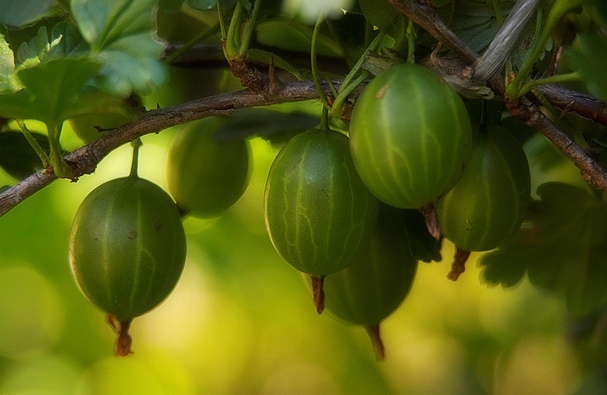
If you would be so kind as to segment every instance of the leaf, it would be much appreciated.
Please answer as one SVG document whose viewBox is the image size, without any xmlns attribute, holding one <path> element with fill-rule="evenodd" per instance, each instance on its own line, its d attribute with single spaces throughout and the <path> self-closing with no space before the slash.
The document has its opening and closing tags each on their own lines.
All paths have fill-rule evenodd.
<svg viewBox="0 0 607 395">
<path fill-rule="evenodd" d="M 10 48 L 8 43 L 6 40 L 6 29 L 0 25 L 0 92 L 6 90 L 10 89 L 10 76 L 14 70 L 15 66 L 14 60 L 14 56 L 13 52 Z"/>
<path fill-rule="evenodd" d="M 11 176 L 19 180 L 21 180 L 34 173 L 38 170 L 42 168 L 42 164 L 41 160 L 20 131 L 9 131 L 0 133 L 0 167 L 4 170 Z M 38 133 L 31 133 L 34 138 L 46 152 L 50 151 L 49 143 L 46 135 Z"/>
<path fill-rule="evenodd" d="M 450 28 L 465 42 L 476 52 L 480 53 L 488 46 L 499 29 L 499 24 L 495 15 L 493 1 L 458 0 L 455 9 L 451 13 L 451 7 L 443 7 L 436 10 L 444 21 L 449 21 Z M 505 18 L 516 1 L 499 1 L 499 7 L 504 18 Z"/>
<path fill-rule="evenodd" d="M 37 35 L 28 41 L 22 44 L 17 51 L 16 57 L 19 64 L 24 64 L 24 67 L 28 67 L 41 62 L 46 56 L 50 50 L 51 44 L 48 35 L 46 26 L 42 26 L 38 31 Z"/>
<path fill-rule="evenodd" d="M 569 65 L 573 70 L 579 73 L 587 88 L 593 95 L 602 100 L 607 100 L 607 75 L 605 72 L 605 64 L 607 64 L 607 37 L 596 33 L 585 33 L 577 35 L 571 47 L 566 53 L 566 58 Z"/>
<path fill-rule="evenodd" d="M 193 8 L 199 10 L 205 11 L 215 9 L 217 5 L 218 0 L 188 0 L 188 4 Z M 222 6 L 222 10 L 227 11 L 225 10 L 230 10 L 234 8 L 238 0 L 222 0 L 221 2 Z"/>
<path fill-rule="evenodd" d="M 402 221 L 405 227 L 405 231 L 407 235 L 407 242 L 414 258 L 424 262 L 441 261 L 442 257 L 440 251 L 442 242 L 433 238 L 429 233 L 427 229 L 424 217 L 418 210 L 401 210 Z"/>
<path fill-rule="evenodd" d="M 101 88 L 108 92 L 125 97 L 129 96 L 133 92 L 145 94 L 158 87 L 166 81 L 167 75 L 165 67 L 158 59 L 162 54 L 164 45 L 156 38 L 155 15 L 157 0 L 74 0 L 71 4 L 73 16 L 83 36 L 90 45 L 94 56 L 103 64 L 97 82 Z"/>
<path fill-rule="evenodd" d="M 21 68 L 31 67 L 49 58 L 55 58 L 73 56 L 82 56 L 87 55 L 89 50 L 88 45 L 84 40 L 74 25 L 66 21 L 62 21 L 54 25 L 49 36 L 47 27 L 43 25 L 39 29 L 37 35 L 28 41 L 21 44 L 17 52 L 17 59 Z"/>
<path fill-rule="evenodd" d="M 34 67 L 22 69 L 17 72 L 17 77 L 25 88 L 15 93 L 10 92 L 0 96 L 0 116 L 8 118 L 27 119 L 36 119 L 48 123 L 55 124 L 88 110 L 87 105 L 80 100 L 80 95 L 87 82 L 96 75 L 100 64 L 88 58 L 61 58 L 38 64 Z"/>
<path fill-rule="evenodd" d="M 530 218 L 515 236 L 495 251 L 484 255 L 479 262 L 484 269 L 482 276 L 487 283 L 510 286 L 518 282 L 525 272 L 532 284 L 563 298 L 572 312 L 582 314 L 607 305 L 607 204 L 584 190 L 570 185 L 552 182 L 540 185 L 537 192 L 541 199 L 532 205 Z"/>
<path fill-rule="evenodd" d="M 56 1 L 54 0 L 2 0 L 2 11 L 0 14 L 0 22 L 15 27 L 21 27 L 33 22 L 47 14 L 50 9 L 55 5 Z"/>
<path fill-rule="evenodd" d="M 502 19 L 505 21 L 516 1 L 510 0 L 493 1 L 477 0 L 458 0 L 454 9 L 449 6 L 439 8 L 437 11 L 440 16 L 461 39 L 477 53 L 483 52 L 491 42 L 501 27 L 499 20 L 495 14 L 494 2 L 498 4 Z M 531 46 L 535 37 L 536 18 L 532 17 L 521 33 L 517 43 L 511 52 L 511 61 L 514 69 L 518 70 Z M 552 49 L 552 42 L 550 38 L 540 56 L 541 60 L 544 56 L 544 52 Z M 545 11 L 550 6 L 550 1 L 544 1 L 540 5 Z M 434 42 L 423 42 L 427 45 Z"/>
<path fill-rule="evenodd" d="M 401 43 L 406 41 L 406 29 L 407 19 L 397 10 L 385 0 L 359 0 L 358 3 L 366 19 L 372 24 L 385 32 L 394 39 L 394 43 L 389 48 L 399 47 Z"/>
</svg>

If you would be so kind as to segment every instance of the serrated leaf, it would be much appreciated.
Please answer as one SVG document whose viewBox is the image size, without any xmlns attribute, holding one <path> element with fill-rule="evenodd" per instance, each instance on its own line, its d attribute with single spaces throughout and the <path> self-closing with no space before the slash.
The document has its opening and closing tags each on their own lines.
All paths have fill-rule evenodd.
<svg viewBox="0 0 607 395">
<path fill-rule="evenodd" d="M 94 56 L 103 64 L 97 82 L 102 89 L 110 93 L 126 97 L 133 92 L 145 94 L 158 87 L 166 81 L 167 75 L 164 65 L 158 60 L 162 53 L 164 45 L 156 38 L 155 13 L 158 0 L 74 0 L 71 4 L 73 16 L 83 36 L 90 45 Z"/>
<path fill-rule="evenodd" d="M 532 218 L 527 227 L 522 227 L 514 237 L 495 251 L 487 254 L 481 258 L 480 263 L 484 268 L 483 279 L 492 284 L 500 283 L 505 286 L 512 285 L 521 275 L 521 271 L 526 272 L 530 282 L 536 286 L 563 298 L 571 311 L 581 314 L 607 305 L 607 204 L 584 190 L 570 185 L 559 183 L 545 183 L 540 186 L 537 192 L 541 199 L 531 207 Z"/>
<path fill-rule="evenodd" d="M 42 17 L 55 5 L 56 1 L 54 0 L 2 0 L 2 11 L 0 14 L 0 22 L 10 26 L 19 27 L 29 24 Z"/>
<path fill-rule="evenodd" d="M 28 41 L 21 44 L 16 54 L 16 57 L 19 64 L 25 64 L 25 68 L 40 62 L 41 60 L 45 58 L 50 49 L 51 45 L 46 26 L 42 26 L 38 31 L 37 35 Z"/>
<path fill-rule="evenodd" d="M 87 109 L 80 99 L 80 95 L 84 87 L 97 73 L 100 64 L 87 58 L 61 58 L 41 63 L 31 68 L 27 68 L 17 71 L 17 77 L 25 88 L 17 93 L 10 92 L 6 94 L 0 95 L 0 116 L 8 118 L 27 119 L 36 119 L 48 123 L 55 124 L 78 114 Z"/>
<path fill-rule="evenodd" d="M 457 36 L 465 42 L 477 53 L 483 52 L 491 42 L 501 27 L 499 20 L 496 16 L 495 4 L 497 6 L 503 20 L 507 18 L 512 8 L 516 2 L 512 0 L 498 0 L 494 1 L 478 0 L 458 0 L 453 9 L 449 6 L 442 7 L 437 10 L 443 21 L 448 22 L 450 28 L 455 32 Z M 521 33 L 517 43 L 511 52 L 511 62 L 515 70 L 520 67 L 535 38 L 536 18 L 532 17 Z M 552 42 L 550 38 L 540 56 L 540 60 L 545 56 L 545 52 L 552 49 Z M 546 12 L 552 1 L 547 0 L 540 3 L 539 7 L 542 7 Z"/>
<path fill-rule="evenodd" d="M 0 167 L 10 175 L 20 181 L 43 167 L 41 160 L 20 131 L 9 131 L 0 133 Z M 48 139 L 46 135 L 31 132 L 33 137 L 44 150 L 48 153 L 50 150 Z"/>
<path fill-rule="evenodd" d="M 90 49 L 88 44 L 72 21 L 67 19 L 54 25 L 51 31 L 51 46 L 49 55 L 53 57 L 81 56 L 89 53 Z"/>
<path fill-rule="evenodd" d="M 49 37 L 47 26 L 41 26 L 38 31 L 37 35 L 28 41 L 21 44 L 17 52 L 17 59 L 21 68 L 31 67 L 49 58 L 55 58 L 73 56 L 82 56 L 88 53 L 88 45 L 73 24 L 66 21 L 62 21 L 53 26 Z"/>
<path fill-rule="evenodd" d="M 597 34 L 584 33 L 577 36 L 573 43 L 571 48 L 566 52 L 566 58 L 570 67 L 579 73 L 587 88 L 593 95 L 602 100 L 607 100 L 607 75 L 605 72 L 605 64 L 607 64 L 607 37 Z"/>
<path fill-rule="evenodd" d="M 482 269 L 482 276 L 485 282 L 491 285 L 500 285 L 505 288 L 513 287 L 519 283 L 523 278 L 526 272 L 526 267 L 525 263 L 530 257 L 525 255 L 525 250 L 504 251 L 498 250 L 484 255 L 479 260 L 479 265 Z"/>
<path fill-rule="evenodd" d="M 6 39 L 6 29 L 0 25 L 0 92 L 6 90 L 10 90 L 10 76 L 14 70 L 15 66 L 14 59 L 14 55 Z"/>
</svg>

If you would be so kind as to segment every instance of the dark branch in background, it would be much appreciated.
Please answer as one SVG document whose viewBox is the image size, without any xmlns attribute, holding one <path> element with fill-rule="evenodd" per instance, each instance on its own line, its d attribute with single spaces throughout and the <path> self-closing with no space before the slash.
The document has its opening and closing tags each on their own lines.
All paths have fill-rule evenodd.
<svg viewBox="0 0 607 395">
<path fill-rule="evenodd" d="M 576 113 L 581 116 L 607 126 L 607 103 L 596 98 L 574 91 L 566 89 L 556 85 L 544 85 L 538 87 L 539 90 L 550 103 L 565 113 L 569 112 Z"/>
<path fill-rule="evenodd" d="M 568 136 L 551 122 L 527 97 L 515 100 L 505 100 L 506 107 L 513 115 L 522 120 L 531 127 L 539 131 L 567 155 L 580 170 L 587 183 L 596 188 L 607 190 L 607 171 L 591 157 Z M 419 4 L 409 0 L 387 0 L 393 6 L 445 45 L 470 66 L 480 57 L 462 41 L 444 24 L 428 1 L 421 0 Z M 605 120 L 605 105 L 599 106 L 596 101 L 584 100 L 584 103 L 577 108 L 571 101 L 572 94 L 556 88 L 545 89 L 541 92 L 547 91 L 546 97 L 550 100 L 558 98 L 561 105 L 557 106 L 567 111 L 576 111 L 588 118 Z M 495 77 L 487 81 L 496 93 L 504 94 L 504 85 L 502 80 Z M 471 69 L 460 79 L 465 79 L 473 74 Z M 601 107 L 602 111 L 596 111 Z"/>
<path fill-rule="evenodd" d="M 220 45 L 206 44 L 200 44 L 194 46 L 171 62 L 171 66 L 182 68 L 223 68 L 230 67 L 223 53 Z M 310 55 L 307 53 L 301 53 L 260 46 L 254 48 L 267 51 L 281 58 L 297 69 L 310 70 Z M 326 73 L 331 73 L 337 75 L 344 75 L 348 73 L 349 69 L 344 59 L 335 57 L 317 56 L 318 67 Z M 181 45 L 170 45 L 165 48 L 165 56 L 169 56 L 182 47 Z M 266 64 L 249 61 L 250 66 L 264 69 L 269 66 Z"/>
<path fill-rule="evenodd" d="M 65 160 L 72 168 L 76 177 L 94 172 L 98 163 L 111 152 L 120 146 L 146 134 L 157 133 L 169 127 L 205 118 L 212 115 L 229 114 L 236 109 L 248 107 L 263 106 L 279 103 L 309 100 L 318 98 L 318 94 L 312 81 L 304 81 L 284 84 L 281 90 L 268 95 L 253 93 L 248 90 L 222 94 L 196 100 L 172 107 L 148 111 L 138 120 L 109 132 L 100 138 L 66 156 Z M 0 217 L 6 213 L 22 201 L 48 185 L 58 178 L 50 166 L 25 179 L 9 189 L 0 194 Z M 328 96 L 330 92 L 328 85 L 323 85 L 325 92 Z M 340 82 L 334 82 L 338 87 Z"/>
</svg>

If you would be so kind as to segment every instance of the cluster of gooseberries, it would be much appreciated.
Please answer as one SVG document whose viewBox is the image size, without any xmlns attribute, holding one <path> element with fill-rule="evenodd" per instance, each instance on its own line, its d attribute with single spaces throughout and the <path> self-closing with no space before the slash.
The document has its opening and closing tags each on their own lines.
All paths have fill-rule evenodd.
<svg viewBox="0 0 607 395">
<path fill-rule="evenodd" d="M 266 183 L 264 203 L 267 231 L 276 250 L 291 266 L 307 275 L 317 313 L 325 310 L 338 319 L 365 327 L 370 335 L 378 357 L 383 359 L 384 351 L 379 332 L 380 323 L 397 309 L 412 287 L 419 260 L 431 261 L 412 248 L 416 238 L 448 239 L 458 248 L 448 277 L 454 281 L 462 272 L 469 252 L 495 249 L 521 226 L 530 198 L 529 167 L 520 143 L 505 130 L 496 125 L 485 125 L 474 132 L 464 102 L 441 77 L 418 65 L 408 63 L 392 67 L 372 79 L 355 102 L 348 134 L 320 127 L 296 135 L 283 146 L 271 166 Z M 179 135 L 170 153 L 168 168 L 169 193 L 136 175 L 136 154 L 130 176 L 102 184 L 83 201 L 72 226 L 70 258 L 74 274 L 83 293 L 108 316 L 119 334 L 116 351 L 120 356 L 130 353 L 129 325 L 132 319 L 154 308 L 173 290 L 184 266 L 186 245 L 181 219 L 186 214 L 206 217 L 219 215 L 239 199 L 248 184 L 250 152 L 246 139 L 219 143 L 213 135 L 225 118 L 206 119 L 203 130 L 190 130 Z M 410 232 L 420 217 L 428 226 Z"/>
</svg>

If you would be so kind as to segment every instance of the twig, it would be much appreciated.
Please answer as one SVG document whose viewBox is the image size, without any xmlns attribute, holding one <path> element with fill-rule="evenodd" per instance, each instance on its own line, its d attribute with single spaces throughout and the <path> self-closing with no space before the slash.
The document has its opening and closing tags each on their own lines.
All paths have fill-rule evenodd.
<svg viewBox="0 0 607 395">
<path fill-rule="evenodd" d="M 157 133 L 169 127 L 181 124 L 215 115 L 228 114 L 239 108 L 262 106 L 285 102 L 291 102 L 318 99 L 318 94 L 312 81 L 286 83 L 280 91 L 273 92 L 271 96 L 252 92 L 248 90 L 222 94 L 196 100 L 175 106 L 146 112 L 140 119 L 111 131 L 100 138 L 66 156 L 65 160 L 71 167 L 76 178 L 83 175 L 93 173 L 98 163 L 111 152 L 120 146 L 146 134 Z M 32 175 L 0 194 L 0 216 L 5 214 L 21 202 L 57 179 L 52 167 L 47 167 Z M 328 85 L 324 83 L 323 88 L 326 94 L 331 94 Z"/>
<path fill-rule="evenodd" d="M 512 115 L 522 120 L 531 127 L 542 132 L 554 144 L 573 161 L 580 171 L 584 179 L 589 185 L 598 189 L 607 190 L 607 173 L 603 167 L 597 162 L 588 156 L 588 154 L 567 135 L 558 128 L 526 98 L 522 98 L 518 100 L 512 99 L 506 99 L 505 103 L 507 108 Z"/>
<path fill-rule="evenodd" d="M 585 118 L 589 119 L 607 126 L 607 103 L 596 98 L 582 93 L 566 89 L 556 85 L 544 85 L 537 88 L 550 103 L 565 113 L 575 113 Z"/>
</svg>

